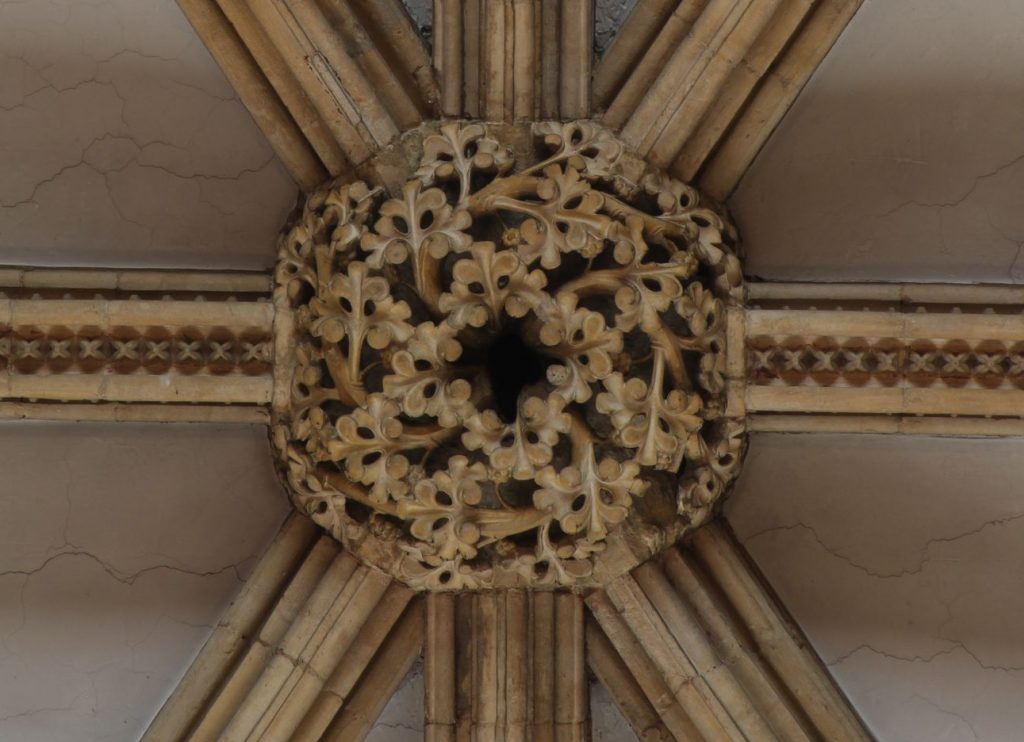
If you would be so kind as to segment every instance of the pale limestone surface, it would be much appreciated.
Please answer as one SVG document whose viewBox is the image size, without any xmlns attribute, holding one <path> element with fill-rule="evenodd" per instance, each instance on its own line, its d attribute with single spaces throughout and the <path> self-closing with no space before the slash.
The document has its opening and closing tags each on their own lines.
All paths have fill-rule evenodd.
<svg viewBox="0 0 1024 742">
<path fill-rule="evenodd" d="M 595 22 L 594 47 L 595 53 L 600 55 L 607 49 L 615 34 L 638 0 L 595 0 L 594 12 Z M 402 0 L 415 24 L 429 41 L 432 34 L 433 14 L 433 0 Z"/>
<path fill-rule="evenodd" d="M 1024 441 L 846 436 L 754 435 L 741 481 L 726 507 L 727 517 L 746 547 L 878 739 L 911 742 L 1017 739 L 1024 722 L 1024 642 L 1020 635 L 1020 616 L 1024 614 Z"/>
<path fill-rule="evenodd" d="M 422 663 L 418 662 L 385 708 L 367 738 L 367 742 L 412 742 L 423 738 L 423 707 L 424 685 Z M 604 687 L 599 682 L 590 682 L 590 696 L 593 742 L 628 742 L 638 739 Z"/>
<path fill-rule="evenodd" d="M 289 506 L 274 477 L 265 429 L 260 426 L 219 426 L 37 423 L 17 422 L 0 425 L 3 476 L 0 480 L 0 739 L 24 742 L 82 742 L 137 739 L 173 688 L 289 511 Z"/>
<path fill-rule="evenodd" d="M 846 280 L 1024 281 L 1024 212 L 1020 207 L 1024 186 L 1024 78 L 1019 73 L 1024 61 L 1020 30 L 1024 25 L 1024 4 L 1013 0 L 932 0 L 913 2 L 866 0 L 760 155 L 730 202 L 749 253 L 747 274 L 777 279 Z"/>
<path fill-rule="evenodd" d="M 298 191 L 173 0 L 107 0 L 97 3 L 74 0 L 0 3 L 0 262 L 38 265 L 143 266 L 265 268 L 272 262 L 276 234 L 294 202 Z"/>
</svg>

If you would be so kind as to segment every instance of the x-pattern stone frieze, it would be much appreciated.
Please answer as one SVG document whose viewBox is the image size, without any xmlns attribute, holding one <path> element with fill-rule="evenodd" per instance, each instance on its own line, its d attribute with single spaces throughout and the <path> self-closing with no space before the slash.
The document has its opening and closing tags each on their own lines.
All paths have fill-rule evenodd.
<svg viewBox="0 0 1024 742">
<path fill-rule="evenodd" d="M 148 292 L 149 300 L 115 290 L 108 293 L 119 298 L 84 298 L 84 289 L 63 292 L 47 289 L 42 292 L 4 288 L 4 294 L 16 298 L 0 298 L 0 400 L 16 402 L 100 402 L 241 405 L 258 405 L 270 402 L 273 382 L 273 306 L 266 295 L 261 301 L 239 299 L 234 293 L 213 292 L 209 295 L 193 292 L 189 299 L 175 299 Z M 76 283 L 105 283 L 102 271 L 66 276 Z M 135 278 L 143 285 L 191 277 L 187 276 L 152 276 L 141 273 Z M 227 275 L 205 279 L 245 285 L 253 281 Z"/>
<path fill-rule="evenodd" d="M 272 339 L 269 332 L 256 328 L 234 330 L 224 327 L 202 328 L 195 327 L 171 328 L 158 326 L 105 328 L 97 326 L 74 327 L 62 326 L 29 326 L 0 327 L 0 371 L 10 370 L 18 374 L 105 373 L 128 374 L 138 373 L 161 375 L 172 371 L 187 375 L 202 373 L 221 375 L 239 373 L 248 376 L 269 375 L 272 369 Z"/>
<path fill-rule="evenodd" d="M 738 473 L 744 446 L 743 419 L 726 416 L 726 310 L 740 302 L 741 274 L 732 226 L 691 187 L 647 166 L 606 130 L 584 121 L 514 128 L 455 123 L 422 127 L 402 145 L 420 155 L 412 176 L 390 193 L 358 181 L 311 193 L 301 215 L 283 237 L 277 273 L 277 304 L 295 311 L 290 402 L 277 411 L 274 436 L 294 502 L 356 553 L 418 589 L 595 585 L 632 567 L 704 520 Z"/>
<path fill-rule="evenodd" d="M 756 305 L 743 310 L 744 339 L 732 336 L 733 347 L 742 347 L 745 410 L 755 413 L 924 415 L 944 418 L 1020 419 L 1024 410 L 1024 316 L 1019 294 L 1011 287 L 957 286 L 831 286 L 836 297 L 828 298 L 821 286 L 802 290 L 798 285 L 765 284 L 751 291 Z M 968 429 L 999 434 L 1009 429 L 1002 423 Z M 785 298 L 762 302 L 756 295 L 783 293 Z M 855 299 L 858 292 L 871 299 L 866 302 Z M 969 430 L 958 423 L 948 430 Z M 794 291 L 808 294 L 793 301 Z"/>
<path fill-rule="evenodd" d="M 759 385 L 782 384 L 794 386 L 804 384 L 862 386 L 870 383 L 888 387 L 904 384 L 922 388 L 940 386 L 955 388 L 972 387 L 989 389 L 1008 388 L 1024 389 L 1024 342 L 1010 343 L 993 340 L 974 342 L 963 340 L 938 341 L 922 339 L 907 342 L 894 339 L 870 340 L 863 338 L 841 338 L 821 337 L 813 339 L 756 336 L 747 340 L 747 365 L 750 382 Z"/>
</svg>

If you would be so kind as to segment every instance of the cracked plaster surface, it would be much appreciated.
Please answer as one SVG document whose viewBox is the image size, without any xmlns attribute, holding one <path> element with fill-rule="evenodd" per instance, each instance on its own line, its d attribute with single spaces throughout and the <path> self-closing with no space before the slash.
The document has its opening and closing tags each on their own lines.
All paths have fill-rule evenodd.
<svg viewBox="0 0 1024 742">
<path fill-rule="evenodd" d="M 48 2 L 0 2 L 0 257 L 3 263 L 50 265 L 265 268 L 272 263 L 276 234 L 295 201 L 297 189 L 173 0 L 52 0 Z"/>
<path fill-rule="evenodd" d="M 866 0 L 746 175 L 730 202 L 748 250 L 747 273 L 765 278 L 803 280 L 895 280 L 1024 282 L 1024 140 L 1024 79 L 1017 72 L 1024 63 L 1024 4 L 1010 0 L 912 0 L 905 2 Z"/>
<path fill-rule="evenodd" d="M 878 739 L 907 742 L 1017 739 L 1024 722 L 1024 645 L 1019 628 L 1024 606 L 1024 441 L 913 437 L 755 435 L 738 487 L 726 505 L 726 515 L 739 537 Z"/>
<path fill-rule="evenodd" d="M 0 480 L 0 740 L 47 742 L 137 739 L 184 672 L 287 514 L 289 508 L 273 473 L 263 428 L 173 425 L 18 423 L 0 424 L 0 447 L 5 475 Z"/>
</svg>

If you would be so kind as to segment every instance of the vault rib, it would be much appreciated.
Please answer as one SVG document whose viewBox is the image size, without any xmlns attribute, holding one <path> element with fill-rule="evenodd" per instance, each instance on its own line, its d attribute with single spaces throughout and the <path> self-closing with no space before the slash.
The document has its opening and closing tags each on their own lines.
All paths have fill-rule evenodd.
<svg viewBox="0 0 1024 742">
<path fill-rule="evenodd" d="M 299 85 L 307 94 L 331 133 L 353 166 L 357 167 L 371 156 L 373 149 L 373 139 L 354 107 L 353 98 L 358 99 L 358 93 L 350 96 L 342 76 L 343 72 L 334 70 L 324 56 L 323 50 L 316 47 L 299 20 L 282 1 L 247 4 L 258 23 L 279 53 Z"/>
<path fill-rule="evenodd" d="M 309 549 L 318 538 L 318 529 L 310 520 L 296 513 L 290 516 L 246 582 L 241 592 L 228 608 L 203 648 L 150 725 L 143 739 L 149 742 L 183 739 L 202 713 L 211 696 L 230 674 L 234 665 L 242 656 L 272 609 L 277 599 L 303 564 Z"/>
<path fill-rule="evenodd" d="M 599 627 L 625 666 L 635 679 L 638 686 L 666 729 L 677 739 L 704 739 L 702 729 L 710 729 L 715 732 L 720 727 L 704 706 L 703 701 L 687 691 L 681 700 L 669 685 L 667 680 L 651 661 L 646 649 L 605 593 L 596 593 L 588 598 L 587 604 Z M 696 721 L 691 714 L 696 715 Z"/>
<path fill-rule="evenodd" d="M 679 549 L 681 557 L 699 565 L 711 585 L 724 597 L 737 619 L 737 633 L 747 632 L 757 649 L 756 657 L 762 657 L 823 740 L 870 740 L 862 724 L 803 635 L 762 583 L 759 575 L 726 525 L 713 523 L 695 532 L 688 549 L 684 546 Z"/>
<path fill-rule="evenodd" d="M 594 6 L 592 0 L 563 0 L 560 10 L 561 18 L 560 61 L 560 111 L 562 119 L 587 118 L 591 111 L 591 74 L 593 54 Z"/>
<path fill-rule="evenodd" d="M 692 132 L 720 92 L 722 85 L 778 9 L 779 0 L 767 0 L 757 3 L 752 0 L 712 0 L 695 22 L 690 32 L 669 58 L 664 68 L 650 86 L 650 90 L 629 115 L 622 128 L 622 137 L 652 163 L 665 168 L 671 165 L 686 139 Z"/>
<path fill-rule="evenodd" d="M 353 3 L 336 0 L 270 0 L 254 3 L 237 0 L 182 0 L 181 6 L 226 73 L 302 188 L 308 192 L 327 179 L 362 167 L 377 151 L 393 142 L 400 133 L 437 114 L 437 87 L 426 50 L 398 0 L 362 0 Z"/>
<path fill-rule="evenodd" d="M 722 202 L 729 197 L 798 95 L 859 8 L 863 0 L 818 0 L 808 18 L 765 74 L 713 151 L 702 164 L 696 183 L 703 191 Z"/>
<path fill-rule="evenodd" d="M 327 123 L 271 39 L 261 26 L 249 4 L 241 0 L 219 0 L 220 8 L 234 27 L 237 33 L 270 82 L 276 94 L 287 108 L 305 136 L 322 161 L 323 167 L 330 176 L 336 176 L 347 170 L 350 166 L 345 153 L 330 130 Z M 312 190 L 326 178 L 322 178 L 310 185 L 302 184 L 304 190 Z M 213 0 L 203 0 L 210 5 Z"/>
<path fill-rule="evenodd" d="M 191 735 L 195 740 L 216 739 L 228 726 L 239 707 L 254 689 L 264 669 L 271 661 L 279 645 L 334 559 L 338 556 L 339 548 L 331 539 L 321 536 L 304 560 L 285 590 L 277 596 L 267 616 L 254 634 L 241 658 L 233 664 L 223 683 L 209 697 Z M 187 734 L 182 739 L 190 738 Z"/>
<path fill-rule="evenodd" d="M 667 741 L 676 739 L 658 712 L 648 699 L 644 691 L 593 615 L 587 615 L 585 628 L 587 664 L 597 679 L 602 684 L 638 737 L 642 742 Z"/>
<path fill-rule="evenodd" d="M 622 137 L 650 160 L 723 202 L 729 196 L 772 131 L 859 6 L 862 0 L 795 0 L 791 2 L 738 0 L 700 0 L 692 3 L 675 0 L 640 0 L 596 69 L 594 84 L 595 108 L 605 110 L 602 121 L 606 126 L 622 130 Z"/>
<path fill-rule="evenodd" d="M 1007 286 L 970 286 L 875 284 L 764 284 L 752 284 L 750 303 L 744 314 L 742 333 L 729 334 L 729 342 L 735 347 L 743 336 L 743 352 L 730 351 L 737 362 L 729 371 L 733 383 L 744 385 L 743 405 L 754 417 L 754 429 L 794 432 L 849 432 L 856 429 L 872 432 L 960 435 L 1020 435 L 1024 414 L 1024 320 L 1020 290 Z"/>
<path fill-rule="evenodd" d="M 362 676 L 359 683 L 349 699 L 320 739 L 324 742 L 351 742 L 365 739 L 387 704 L 420 656 L 423 644 L 424 624 L 422 601 L 417 600 L 410 605 L 387 638 Z M 317 738 L 311 736 L 310 742 Z"/>
<path fill-rule="evenodd" d="M 410 602 L 413 593 L 397 583 L 391 583 L 372 614 L 373 620 L 367 620 L 362 626 L 352 643 L 343 663 L 339 662 L 318 696 L 294 734 L 301 739 L 320 739 L 349 699 L 358 692 L 362 670 L 372 663 L 375 651 L 387 641 Z M 412 631 L 407 626 L 399 631 Z"/>
<path fill-rule="evenodd" d="M 458 595 L 431 593 L 427 596 L 427 638 L 425 648 L 425 738 L 433 742 L 467 739 L 525 739 L 542 741 L 586 739 L 589 712 L 585 671 L 582 598 L 575 594 L 515 590 L 500 590 Z"/>
<path fill-rule="evenodd" d="M 259 50 L 251 51 L 214 0 L 179 0 L 179 5 L 199 36 L 221 68 L 288 171 L 303 190 L 310 190 L 323 181 L 329 173 L 333 174 L 340 163 L 324 158 L 324 152 L 318 150 L 316 136 L 311 137 L 302 116 L 280 96 L 281 84 L 274 85 L 274 69 L 254 57 Z"/>
<path fill-rule="evenodd" d="M 345 71 L 346 90 L 359 105 L 359 117 L 375 112 L 366 119 L 377 148 L 387 145 L 400 133 L 437 114 L 438 87 L 425 46 L 412 24 L 400 0 L 287 0 L 295 4 L 310 6 L 310 31 L 323 32 L 319 46 L 321 52 L 337 64 L 338 73 Z M 361 90 L 366 94 L 362 98 L 355 94 Z M 326 26 L 320 25 L 321 16 L 326 22 Z"/>
<path fill-rule="evenodd" d="M 316 539 L 316 527 L 302 515 L 292 515 L 239 597 L 147 732 L 145 740 L 358 739 L 367 732 L 420 651 L 423 633 L 422 609 L 410 590 L 377 571 L 361 566 L 326 535 Z"/>
<path fill-rule="evenodd" d="M 667 733 L 678 739 L 866 740 L 870 738 L 794 625 L 780 611 L 726 529 L 712 523 L 696 531 L 689 544 L 671 550 L 586 598 L 595 620 L 587 625 L 588 661 L 636 731 L 645 738 L 660 739 Z"/>
<path fill-rule="evenodd" d="M 274 307 L 269 301 L 267 276 L 186 271 L 101 271 L 25 268 L 0 270 L 0 414 L 10 418 L 185 421 L 263 422 L 273 386 L 272 346 Z M 87 406 L 82 403 L 112 403 Z"/>
<path fill-rule="evenodd" d="M 782 3 L 753 43 L 724 80 L 712 103 L 679 148 L 670 170 L 672 174 L 688 182 L 694 182 L 701 167 L 721 140 L 752 92 L 804 21 L 814 4 L 814 0 L 790 0 Z"/>
<path fill-rule="evenodd" d="M 608 126 L 619 127 L 624 123 L 626 112 L 634 108 L 644 94 L 644 81 L 652 79 L 673 49 L 680 43 L 709 0 L 697 0 L 684 4 L 677 0 L 638 0 L 597 65 L 594 74 L 593 92 L 595 108 L 606 111 L 604 121 Z M 610 110 L 614 101 L 616 110 Z"/>
<path fill-rule="evenodd" d="M 434 0 L 433 64 L 439 74 L 440 102 L 440 110 L 444 116 L 457 116 L 463 111 L 463 66 L 464 52 L 463 13 L 461 0 Z"/>
<path fill-rule="evenodd" d="M 345 49 L 345 42 L 336 23 L 342 19 L 336 13 L 330 23 L 322 7 L 312 0 L 282 0 L 277 3 L 279 11 L 306 54 L 306 61 L 319 74 L 321 81 L 335 100 L 337 105 L 362 137 L 371 152 L 393 140 L 399 133 L 398 126 L 385 107 L 377 91 Z M 361 162 L 363 158 L 355 155 L 355 162 Z M 355 21 L 354 17 L 349 13 L 348 22 Z"/>
<path fill-rule="evenodd" d="M 605 591 L 588 597 L 588 605 L 614 644 L 629 655 L 628 663 L 644 662 L 651 665 L 650 673 L 663 681 L 656 686 L 649 679 L 640 683 L 646 685 L 649 693 L 656 688 L 659 696 L 666 692 L 673 697 L 693 725 L 701 740 L 739 740 L 743 737 L 728 709 L 716 695 L 683 647 L 678 644 L 654 607 L 631 575 L 626 575 L 610 584 Z M 652 697 L 655 708 L 667 706 L 662 698 Z M 626 643 L 630 634 L 635 642 Z"/>
<path fill-rule="evenodd" d="M 434 0 L 434 64 L 437 69 L 441 88 L 441 110 L 447 116 L 464 116 L 498 122 L 533 120 L 540 118 L 570 119 L 588 117 L 591 111 L 591 77 L 593 50 L 593 3 L 589 0 Z"/>
</svg>

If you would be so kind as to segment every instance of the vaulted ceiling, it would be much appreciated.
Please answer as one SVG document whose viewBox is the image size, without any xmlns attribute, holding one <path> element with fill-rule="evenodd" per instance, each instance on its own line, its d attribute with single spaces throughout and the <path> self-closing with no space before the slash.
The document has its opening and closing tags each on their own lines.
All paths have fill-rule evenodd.
<svg viewBox="0 0 1024 742">
<path fill-rule="evenodd" d="M 592 30 L 564 20 L 557 55 L 538 49 L 554 84 L 515 63 L 518 46 L 486 33 L 473 60 L 445 46 L 443 17 L 457 4 L 440 1 L 431 12 L 411 3 L 418 25 L 433 24 L 434 62 L 456 82 L 435 88 L 443 114 L 513 119 L 518 105 L 552 107 L 548 115 L 571 119 L 598 109 L 634 148 L 727 202 L 743 237 L 746 276 L 792 287 L 797 281 L 1016 284 L 1024 273 L 1020 151 L 1019 8 L 1001 1 L 906 3 L 757 3 L 729 37 L 691 21 L 733 3 L 645 2 L 597 3 L 598 52 L 592 72 L 578 73 Z M 465 670 L 440 627 L 461 615 L 474 644 L 548 641 L 542 623 L 509 634 L 517 615 L 542 616 L 547 607 L 432 597 L 421 615 L 407 591 L 345 561 L 332 544 L 292 520 L 266 551 L 289 508 L 272 468 L 259 391 L 245 396 L 246 411 L 194 408 L 178 419 L 216 419 L 216 425 L 30 421 L 15 418 L 96 417 L 85 405 L 42 414 L 32 391 L 6 404 L 0 432 L 6 475 L 0 487 L 0 736 L 30 740 L 137 738 L 175 690 L 152 739 L 180 737 L 183 702 L 205 710 L 202 723 L 291 729 L 288 713 L 261 718 L 238 673 L 204 682 L 202 660 L 179 682 L 208 636 L 214 648 L 241 620 L 258 622 L 240 634 L 285 643 L 293 618 L 287 603 L 266 603 L 294 583 L 254 596 L 269 570 L 309 576 L 303 605 L 325 573 L 361 597 L 349 608 L 357 648 L 327 661 L 352 670 L 330 676 L 338 707 L 317 699 L 303 725 L 322 723 L 337 739 L 415 740 L 423 726 L 455 729 L 457 704 L 492 703 L 483 694 L 445 698 L 430 682 Z M 712 556 L 744 546 L 872 734 L 881 739 L 1005 739 L 1019 721 L 1020 644 L 1015 635 L 1022 458 L 1017 423 L 981 417 L 934 423 L 855 402 L 843 424 L 818 419 L 811 428 L 762 395 L 744 472 L 723 511 L 737 539 L 717 542 L 715 525 L 695 548 L 674 553 L 582 603 L 550 611 L 580 611 L 579 634 L 559 636 L 560 652 L 587 640 L 589 664 L 555 655 L 553 664 L 579 668 L 563 696 L 590 699 L 589 712 L 558 718 L 603 739 L 622 739 L 631 724 L 648 738 L 710 729 L 737 709 L 777 708 L 772 695 L 750 678 L 785 673 L 771 660 L 731 669 L 743 681 L 720 719 L 673 685 L 673 651 L 641 616 L 684 634 L 669 595 L 732 595 Z M 240 2 L 61 2 L 0 4 L 0 265 L 267 270 L 274 261 L 277 235 L 299 192 L 363 162 L 365 148 L 429 114 L 431 84 L 409 50 L 421 49 L 412 24 L 380 7 L 365 48 L 386 50 L 358 111 L 356 128 L 322 100 L 289 100 L 281 76 L 308 74 L 287 57 L 330 48 L 330 36 L 287 36 L 259 15 L 277 11 Z M 648 91 L 643 65 L 665 66 L 702 32 L 703 43 L 749 44 L 739 71 L 710 69 L 670 117 L 662 114 L 663 96 L 677 95 L 674 76 Z M 16 273 L 1 291 L 20 301 L 68 284 L 59 275 Z M 887 306 L 898 310 L 951 303 L 903 286 Z M 792 297 L 762 292 L 762 328 Z M 257 643 L 239 644 L 255 672 L 273 674 Z M 104 419 L 166 419 L 152 409 L 129 405 Z M 111 296 L 152 291 L 151 276 L 124 280 Z M 1021 297 L 1003 292 L 997 314 L 1019 318 Z M 853 716 L 839 725 L 829 739 L 858 734 Z M 806 726 L 807 709 L 787 699 L 784 710 Z M 697 619 L 714 636 L 717 614 L 709 610 Z M 879 301 L 854 289 L 839 303 Z M 992 306 L 993 293 L 952 303 Z M 1012 343 L 1020 324 L 998 324 Z M 661 683 L 676 700 L 659 706 Z"/>
</svg>

